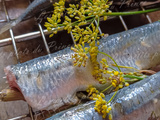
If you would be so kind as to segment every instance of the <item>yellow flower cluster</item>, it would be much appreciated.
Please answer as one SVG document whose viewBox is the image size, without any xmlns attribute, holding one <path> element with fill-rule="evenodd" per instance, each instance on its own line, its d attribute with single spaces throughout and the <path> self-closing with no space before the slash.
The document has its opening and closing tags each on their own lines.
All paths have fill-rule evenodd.
<svg viewBox="0 0 160 120">
<path fill-rule="evenodd" d="M 78 27 L 80 26 L 75 26 L 75 27 L 72 31 L 74 37 L 76 42 L 79 41 L 80 45 L 81 44 L 83 40 L 85 43 L 91 43 L 91 41 L 97 40 L 101 38 L 97 36 L 99 32 L 98 27 L 95 27 L 95 26 L 92 22 L 91 25 L 92 28 L 88 27 L 86 27 L 86 29 Z"/>
<path fill-rule="evenodd" d="M 76 19 L 80 22 L 82 22 L 86 21 L 86 17 L 85 14 L 86 14 L 85 10 L 85 6 L 82 6 L 81 4 L 81 6 L 78 4 L 75 5 L 73 4 L 68 5 L 71 7 L 67 8 L 67 12 L 70 16 L 72 19 L 74 17 Z M 80 25 L 81 24 L 77 25 L 80 26 Z M 79 6 L 80 6 L 80 7 L 79 8 Z"/>
<path fill-rule="evenodd" d="M 90 99 L 97 101 L 95 103 L 95 107 L 94 108 L 98 113 L 102 114 L 103 119 L 104 118 L 108 115 L 106 114 L 109 114 L 112 108 L 111 109 L 111 105 L 110 107 L 105 99 L 105 95 L 104 94 L 99 92 L 95 87 L 90 86 L 87 90 L 88 94 L 89 92 L 89 97 L 91 95 Z M 112 120 L 111 113 L 109 116 L 110 120 Z"/>
<path fill-rule="evenodd" d="M 102 69 L 99 70 L 104 74 L 109 74 L 110 75 L 108 79 L 109 80 L 110 80 L 113 87 L 115 87 L 115 91 L 116 91 L 120 88 L 123 88 L 124 85 L 122 84 L 125 84 L 125 86 L 129 86 L 129 83 L 125 81 L 124 76 L 123 78 L 124 74 L 125 73 L 114 70 L 111 70 L 113 71 L 108 70 L 109 66 L 107 63 L 107 60 L 105 58 L 101 58 L 103 59 L 99 62 L 102 64 Z M 106 78 L 102 77 L 104 78 L 100 81 L 106 81 Z"/>
<path fill-rule="evenodd" d="M 101 84 L 105 84 L 106 82 L 107 81 L 103 80 L 103 77 L 101 73 L 99 62 L 97 60 L 98 50 L 98 46 L 97 48 L 95 40 L 91 42 L 90 45 L 90 50 L 89 51 L 90 55 L 90 59 L 92 63 L 94 70 L 93 68 L 92 74 L 94 78 L 98 80 Z"/>
<path fill-rule="evenodd" d="M 64 26 L 64 29 L 68 31 L 68 33 L 70 33 L 72 29 L 73 26 L 77 25 L 79 26 L 87 24 L 89 20 L 87 19 L 91 19 L 93 21 L 96 19 L 99 19 L 99 17 L 103 16 L 104 13 L 107 12 L 112 12 L 108 9 L 111 4 L 108 0 L 81 0 L 80 4 L 69 4 L 69 8 L 67 8 L 65 9 L 65 0 L 59 0 L 59 2 L 57 2 L 52 6 L 54 6 L 54 10 L 53 14 L 51 18 L 47 18 L 48 22 L 45 23 L 45 27 L 46 26 L 48 31 L 52 31 L 54 27 L 55 28 L 59 27 L 59 25 L 58 23 L 62 22 L 61 19 L 61 18 L 63 15 L 64 11 L 66 11 L 68 13 L 68 17 L 66 14 L 64 21 L 60 26 Z M 88 41 L 89 40 L 88 36 L 90 36 L 92 40 L 95 39 L 97 39 L 98 29 L 94 30 L 94 28 L 92 29 L 93 33 L 91 33 L 84 39 L 84 41 Z M 74 18 L 79 21 L 75 22 L 77 24 L 73 24 L 71 20 L 71 18 Z M 90 31 L 88 27 L 84 32 L 86 35 L 89 30 L 90 33 L 91 31 L 91 29 Z M 58 32 L 56 30 L 49 36 L 51 37 Z M 107 16 L 104 16 L 104 18 L 106 21 L 107 17 Z M 93 19 L 94 17 L 95 19 Z M 86 30 L 88 29 L 88 31 Z"/>
<path fill-rule="evenodd" d="M 99 39 L 103 35 L 99 35 L 99 29 L 98 31 L 99 24 L 99 20 L 102 15 L 106 12 L 110 12 L 108 8 L 109 8 L 110 2 L 109 4 L 108 0 L 81 0 L 79 4 L 69 4 L 69 8 L 65 8 L 65 0 L 59 0 L 59 2 L 56 2 L 54 5 L 54 10 L 53 14 L 51 18 L 47 18 L 48 20 L 49 21 L 45 23 L 45 27 L 46 26 L 48 31 L 52 31 L 53 29 L 57 27 L 60 28 L 60 26 L 63 26 L 63 29 L 68 31 L 69 34 L 72 30 L 73 36 L 76 42 L 79 42 L 80 45 L 83 46 L 82 43 L 88 43 L 89 45 L 88 51 L 87 51 L 90 55 L 94 68 L 97 68 L 93 71 L 93 75 L 97 78 L 102 79 L 102 76 L 99 70 L 99 64 L 96 59 L 97 59 L 98 49 L 97 45 L 99 45 L 99 44 L 98 40 L 96 45 L 95 42 L 95 41 Z M 74 49 L 72 47 L 72 50 L 76 51 L 80 51 L 74 55 L 73 58 L 76 60 L 74 65 L 76 65 L 81 66 L 81 65 L 85 66 L 86 62 L 86 58 L 87 58 L 86 54 L 87 54 L 85 49 L 82 47 L 79 49 L 78 47 Z M 79 27 L 88 23 L 89 22 L 91 22 L 91 24 L 87 27 L 85 29 Z M 68 12 L 67 13 L 64 18 L 64 20 L 62 23 L 61 18 L 63 15 L 64 11 Z M 58 32 L 55 29 L 52 34 L 49 36 L 51 37 Z M 96 20 L 98 21 L 98 25 L 96 25 L 95 27 L 94 22 Z M 96 76 L 96 74 L 98 70 L 98 74 Z M 71 21 L 73 20 L 78 20 L 76 21 Z"/>
<path fill-rule="evenodd" d="M 87 11 L 89 14 L 88 13 L 89 17 L 91 15 L 95 15 L 97 18 L 97 16 L 101 16 L 108 10 L 109 6 L 107 3 L 108 3 L 108 0 L 93 0 L 92 5 L 90 2 L 89 6 L 90 5 L 87 10 Z"/>
<path fill-rule="evenodd" d="M 102 117 L 105 118 L 107 115 L 111 110 L 111 106 L 107 105 L 107 103 L 104 99 L 104 94 L 102 93 L 99 94 L 101 95 L 94 95 L 93 101 L 94 99 L 96 101 L 95 106 L 95 108 L 94 109 L 99 113 L 103 115 Z"/>
<path fill-rule="evenodd" d="M 65 0 L 59 0 L 59 2 L 56 2 L 54 5 L 54 11 L 51 18 L 47 18 L 48 22 L 45 22 L 45 25 L 44 25 L 47 29 L 48 31 L 52 31 L 53 28 L 58 28 L 59 29 L 58 23 L 62 22 L 61 21 L 61 17 L 63 14 L 64 9 L 65 11 Z M 57 34 L 57 30 L 54 30 L 52 34 L 49 36 L 51 37 L 55 34 Z"/>
<path fill-rule="evenodd" d="M 75 58 L 74 65 L 75 66 L 77 66 L 77 64 L 79 68 L 81 65 L 84 67 L 86 66 L 86 62 L 88 58 L 87 53 L 88 53 L 88 49 L 86 46 L 84 49 L 84 42 L 83 45 L 77 44 L 79 45 L 75 45 L 75 48 L 71 47 L 71 51 L 72 49 L 75 53 L 72 57 L 74 60 Z"/>
<path fill-rule="evenodd" d="M 125 86 L 129 86 L 129 83 L 124 81 L 126 80 L 123 78 L 124 73 L 123 75 L 123 72 L 119 72 L 114 70 L 112 71 L 107 70 L 106 73 L 109 74 L 110 74 L 109 80 L 111 81 L 113 87 L 115 87 L 115 91 L 119 90 L 119 89 L 123 88 L 124 85 L 122 84 L 125 84 Z"/>
<path fill-rule="evenodd" d="M 57 3 L 53 4 L 54 8 L 54 14 L 59 16 L 61 14 L 63 15 L 63 11 L 65 10 L 65 0 L 59 0 L 59 2 L 55 2 Z M 60 18 L 61 17 L 59 17 L 59 18 Z"/>
<path fill-rule="evenodd" d="M 109 65 L 107 64 L 107 60 L 105 58 L 101 58 L 103 59 L 99 62 L 102 64 L 103 72 L 105 75 L 106 73 L 106 72 L 108 69 Z"/>
<path fill-rule="evenodd" d="M 67 7 L 67 12 L 70 16 L 71 17 L 75 17 L 75 19 L 76 19 L 80 22 L 84 22 L 86 19 L 86 14 L 88 14 L 88 16 L 95 16 L 97 18 L 101 16 L 103 16 L 103 15 L 106 11 L 110 12 L 112 12 L 108 9 L 111 4 L 111 3 L 108 2 L 108 0 L 92 0 L 94 1 L 88 0 L 81 0 L 80 5 L 76 4 L 78 5 L 70 4 L 68 9 Z M 105 15 L 104 19 L 106 20 L 107 18 Z"/>
<path fill-rule="evenodd" d="M 64 27 L 65 25 L 64 30 L 67 30 L 69 34 L 71 32 L 72 28 L 72 23 L 71 19 L 67 16 L 65 16 L 65 21 L 63 23 Z"/>
<path fill-rule="evenodd" d="M 88 92 L 88 96 L 95 94 L 98 94 L 99 92 L 95 87 L 91 86 L 90 85 L 86 91 Z M 91 97 L 91 99 L 92 99 L 92 98 Z"/>
</svg>

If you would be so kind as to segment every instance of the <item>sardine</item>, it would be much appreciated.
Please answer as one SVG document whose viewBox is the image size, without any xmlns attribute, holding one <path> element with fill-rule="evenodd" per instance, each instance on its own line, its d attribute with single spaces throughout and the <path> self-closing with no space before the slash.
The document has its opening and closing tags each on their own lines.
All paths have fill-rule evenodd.
<svg viewBox="0 0 160 120">
<path fill-rule="evenodd" d="M 32 107 L 39 110 L 57 109 L 63 105 L 68 104 L 74 104 L 78 102 L 78 98 L 76 96 L 76 92 L 81 91 L 85 91 L 90 84 L 96 87 L 100 90 L 109 85 L 109 83 L 104 86 L 100 85 L 97 80 L 94 79 L 91 73 L 92 73 L 93 68 L 89 58 L 86 67 L 77 67 L 73 66 L 73 61 L 71 57 L 74 53 L 69 48 L 65 48 L 65 49 L 49 55 L 37 58 L 27 62 L 21 64 L 13 65 L 9 66 L 5 68 L 5 73 L 9 82 L 9 83 L 12 88 L 16 88 L 20 90 L 24 96 L 28 104 Z M 114 58 L 119 65 L 128 66 L 134 67 L 138 69 L 147 69 L 151 67 L 155 66 L 160 63 L 159 59 L 160 57 L 160 22 L 157 22 L 150 24 L 130 30 L 116 34 L 105 37 L 100 40 L 99 50 L 108 54 Z M 111 60 L 107 57 L 99 53 L 97 57 L 99 62 L 103 58 L 107 59 L 109 64 L 112 64 Z"/>
<path fill-rule="evenodd" d="M 57 2 L 59 0 L 34 0 L 27 8 L 24 13 L 19 16 L 16 20 L 10 22 L 3 26 L 0 30 L 0 34 L 1 34 L 6 31 L 15 26 L 22 21 L 28 17 L 31 16 L 35 15 L 36 13 L 41 11 L 41 10 L 46 8 L 52 5 L 51 3 Z"/>
<path fill-rule="evenodd" d="M 160 72 L 157 73 L 143 80 L 122 89 L 118 91 L 115 97 L 112 101 L 111 103 L 113 120 L 159 120 L 160 118 Z M 96 102 L 93 101 L 86 103 L 61 112 L 56 114 L 53 116 L 45 120 L 102 120 L 102 116 L 95 111 L 94 108 L 95 103 Z M 108 101 L 112 96 L 115 93 L 111 93 L 113 94 L 107 95 L 105 99 Z"/>
</svg>

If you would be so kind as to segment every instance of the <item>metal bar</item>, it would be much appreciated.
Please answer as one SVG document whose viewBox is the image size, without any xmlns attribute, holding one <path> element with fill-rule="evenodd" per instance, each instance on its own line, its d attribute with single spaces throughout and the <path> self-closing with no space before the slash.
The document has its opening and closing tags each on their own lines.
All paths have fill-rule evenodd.
<svg viewBox="0 0 160 120">
<path fill-rule="evenodd" d="M 72 31 L 70 33 L 72 40 L 75 46 L 76 43 L 72 32 Z"/>
<path fill-rule="evenodd" d="M 128 30 L 128 28 L 122 16 L 119 16 L 119 18 L 123 26 L 126 31 Z"/>
<path fill-rule="evenodd" d="M 28 105 L 29 110 L 29 114 L 31 118 L 31 120 L 34 120 L 34 117 L 32 108 Z"/>
<path fill-rule="evenodd" d="M 145 14 L 146 17 L 149 23 L 152 23 L 152 21 L 148 14 Z M 140 6 L 143 11 L 145 11 L 144 7 L 142 6 Z"/>
<path fill-rule="evenodd" d="M 20 63 L 19 57 L 16 45 L 13 32 L 11 28 L 9 31 L 10 31 L 11 39 L 12 37 L 12 42 L 14 49 L 15 53 L 18 63 Z"/>
<path fill-rule="evenodd" d="M 9 119 L 7 120 L 17 120 L 22 119 L 27 117 L 28 116 L 25 115 L 21 116 Z"/>
<path fill-rule="evenodd" d="M 128 29 L 128 28 L 122 16 L 119 16 L 119 18 L 126 32 Z M 117 7 L 115 10 L 118 12 Z"/>
<path fill-rule="evenodd" d="M 28 40 L 39 37 L 41 34 L 41 32 L 39 31 L 34 31 L 36 32 L 32 32 L 20 35 L 14 37 L 16 41 L 16 42 L 20 42 Z M 6 39 L 1 39 L 0 42 L 0 46 L 4 46 L 10 44 L 12 42 L 12 38 L 4 38 Z M 44 35 L 50 34 L 49 33 L 47 30 L 43 30 Z"/>
<path fill-rule="evenodd" d="M 17 120 L 22 119 L 28 117 L 27 115 L 21 115 L 23 116 L 20 116 L 13 118 L 7 120 Z"/>
<path fill-rule="evenodd" d="M 5 22 L 7 21 L 5 20 L 0 20 L 0 23 Z"/>
<path fill-rule="evenodd" d="M 20 35 L 14 37 L 16 41 L 16 42 L 20 42 L 28 40 L 39 37 L 40 35 L 41 37 L 41 32 L 39 31 L 34 31 L 36 32 L 32 32 Z M 4 38 L 6 39 L 1 39 L 0 42 L 0 46 L 4 46 L 9 44 L 13 41 L 12 40 L 11 38 Z M 46 29 L 44 30 L 43 31 L 44 35 L 47 35 L 51 32 L 46 31 L 48 30 Z M 55 28 L 51 30 L 55 30 L 58 28 Z M 60 29 L 59 31 L 61 31 Z"/>
<path fill-rule="evenodd" d="M 14 49 L 15 53 L 18 63 L 20 62 L 19 59 L 18 53 L 15 41 L 14 36 L 12 29 L 9 30 L 11 36 L 12 42 Z M 7 9 L 5 3 L 5 1 L 3 0 L 3 5 L 6 17 L 8 22 L 10 21 Z"/>
<path fill-rule="evenodd" d="M 102 35 L 102 31 L 100 27 L 98 27 L 98 28 L 100 35 Z M 95 21 L 96 26 L 98 26 L 98 24 L 96 20 Z"/>
<path fill-rule="evenodd" d="M 50 54 L 50 52 L 46 39 L 41 25 L 38 23 L 38 26 L 40 30 L 40 32 L 42 36 L 43 42 L 44 42 L 47 53 Z"/>
</svg>

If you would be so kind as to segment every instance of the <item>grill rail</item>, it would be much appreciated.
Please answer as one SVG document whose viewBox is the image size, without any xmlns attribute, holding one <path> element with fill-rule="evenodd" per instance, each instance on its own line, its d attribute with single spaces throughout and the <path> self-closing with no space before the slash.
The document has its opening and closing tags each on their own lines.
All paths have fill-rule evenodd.
<svg viewBox="0 0 160 120">
<path fill-rule="evenodd" d="M 18 52 L 16 45 L 16 42 L 20 42 L 31 39 L 31 38 L 35 38 L 39 36 L 41 36 L 43 40 L 45 47 L 46 50 L 48 55 L 51 53 L 49 49 L 45 35 L 49 34 L 47 30 L 45 29 L 44 31 L 40 23 L 37 23 L 39 30 L 37 31 L 32 32 L 16 36 L 14 34 L 12 29 L 9 30 L 10 34 L 10 38 L 7 38 L 0 40 L 0 47 L 11 44 L 12 43 L 14 50 L 17 60 L 18 64 L 20 63 Z M 7 120 L 15 120 L 24 118 L 29 117 L 33 120 L 34 120 L 34 116 L 35 114 L 33 112 L 31 107 L 29 105 L 28 109 L 29 107 L 29 114 L 20 116 L 13 118 Z M 5 2 L 7 1 L 3 0 L 2 1 L 3 5 L 7 21 L 8 22 L 10 22 L 10 18 L 9 17 L 7 8 Z M 121 22 L 121 23 L 126 31 L 128 30 L 128 27 L 125 21 L 122 16 L 118 16 Z M 152 21 L 148 14 L 145 14 L 145 16 L 149 23 L 152 23 Z M 74 38 L 72 32 L 70 34 L 73 41 L 73 43 L 75 43 Z M 102 31 L 100 27 L 99 26 L 99 31 L 101 35 L 102 33 Z M 142 8 L 140 9 L 145 10 L 143 6 L 140 7 Z M 0 20 L 0 22 L 5 22 L 5 20 Z M 97 21 L 95 21 L 95 24 L 97 24 Z M 116 10 L 117 12 L 119 11 L 117 10 Z"/>
</svg>

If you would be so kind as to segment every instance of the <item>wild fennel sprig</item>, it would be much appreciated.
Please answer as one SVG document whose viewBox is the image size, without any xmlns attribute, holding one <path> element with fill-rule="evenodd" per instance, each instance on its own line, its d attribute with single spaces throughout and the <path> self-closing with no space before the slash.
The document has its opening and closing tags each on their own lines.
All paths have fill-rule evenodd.
<svg viewBox="0 0 160 120">
<path fill-rule="evenodd" d="M 109 55 L 105 53 L 98 50 L 99 41 L 98 41 L 104 34 L 100 34 L 99 29 L 100 18 L 103 17 L 105 21 L 106 19 L 107 21 L 107 16 L 118 15 L 127 15 L 132 14 L 132 12 L 127 12 L 123 13 L 119 12 L 113 13 L 108 9 L 111 4 L 112 3 L 107 0 L 81 0 L 80 3 L 76 4 L 69 4 L 69 8 L 65 8 L 65 0 L 60 0 L 54 4 L 54 9 L 53 14 L 51 18 L 47 18 L 48 22 L 45 23 L 45 28 L 46 26 L 47 30 L 52 32 L 53 33 L 49 36 L 52 37 L 55 33 L 56 35 L 58 30 L 63 29 L 67 31 L 68 33 L 72 32 L 76 43 L 73 48 L 72 46 L 71 48 L 75 53 L 72 57 L 73 60 L 74 58 L 74 66 L 76 66 L 81 67 L 81 66 L 85 67 L 87 63 L 88 58 L 90 58 L 93 68 L 92 74 L 94 78 L 102 84 L 104 84 L 109 81 L 111 85 L 107 87 L 107 88 L 100 92 L 94 87 L 92 86 L 90 87 L 86 90 L 91 99 L 96 101 L 95 104 L 95 110 L 102 115 L 104 119 L 109 113 L 109 120 L 112 120 L 111 109 L 112 109 L 110 105 L 109 104 L 112 100 L 115 95 L 116 95 L 117 91 L 125 86 L 129 86 L 129 82 L 133 82 L 138 80 L 142 80 L 144 77 L 140 76 L 135 73 L 123 73 L 120 68 L 122 67 L 125 68 L 130 68 L 132 67 L 120 66 L 119 66 L 113 58 Z M 115 93 L 108 102 L 105 100 L 105 96 L 103 93 L 109 89 L 112 89 L 110 88 L 114 88 Z M 108 65 L 106 58 L 110 58 L 114 63 L 116 65 L 112 65 L 118 68 L 118 71 L 114 68 L 112 66 Z M 97 60 L 97 56 L 98 54 L 102 54 L 106 57 L 99 61 Z M 133 12 L 133 15 L 134 14 L 143 13 L 146 11 L 141 11 L 137 12 Z M 153 10 L 148 10 L 147 12 L 155 11 L 158 9 L 151 9 Z M 84 25 L 89 24 L 87 27 L 81 27 Z M 59 28 L 57 29 L 53 31 L 53 28 Z M 86 47 L 85 44 L 89 44 Z M 96 22 L 98 24 L 95 24 L 95 20 Z M 88 53 L 89 55 L 90 57 L 88 57 Z M 129 78 L 130 80 L 127 79 Z"/>
<path fill-rule="evenodd" d="M 103 118 L 104 118 L 108 115 L 106 114 L 109 114 L 109 120 L 112 120 L 112 116 L 110 112 L 112 108 L 111 107 L 107 101 L 105 99 L 105 95 L 101 92 L 100 92 L 94 87 L 93 86 L 89 86 L 89 88 L 85 91 L 87 91 L 89 96 L 90 96 L 90 99 L 95 101 L 95 108 L 94 106 L 95 111 L 97 111 L 100 115 L 101 113 Z"/>
</svg>

